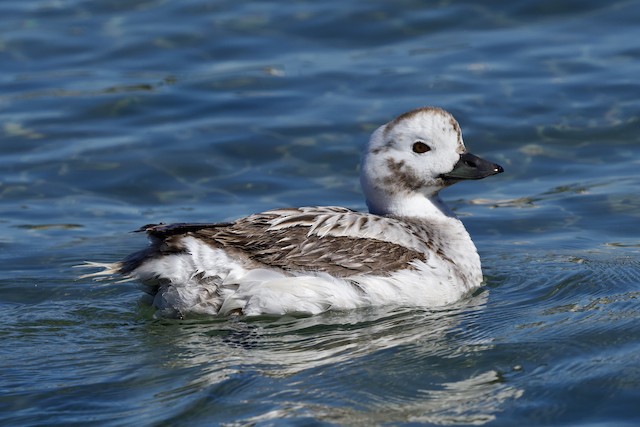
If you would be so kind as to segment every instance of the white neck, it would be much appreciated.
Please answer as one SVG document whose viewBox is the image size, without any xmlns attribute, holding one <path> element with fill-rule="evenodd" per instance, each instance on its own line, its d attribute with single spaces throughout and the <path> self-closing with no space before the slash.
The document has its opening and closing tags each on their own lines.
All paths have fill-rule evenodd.
<svg viewBox="0 0 640 427">
<path fill-rule="evenodd" d="M 449 218 L 457 218 L 453 212 L 449 209 L 439 197 L 437 193 L 428 197 L 420 193 L 413 193 L 411 194 L 405 194 L 395 195 L 391 197 L 387 196 L 384 200 L 368 200 L 367 204 L 371 213 L 379 215 L 390 215 L 394 216 L 433 220 Z"/>
</svg>

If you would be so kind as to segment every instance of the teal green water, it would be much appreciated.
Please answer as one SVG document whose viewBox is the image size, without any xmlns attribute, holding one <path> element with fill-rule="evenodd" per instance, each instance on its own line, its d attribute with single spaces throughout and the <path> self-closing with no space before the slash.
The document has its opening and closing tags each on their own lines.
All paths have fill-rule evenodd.
<svg viewBox="0 0 640 427">
<path fill-rule="evenodd" d="M 640 86 L 640 2 L 478 2 L 358 1 L 295 2 L 26 0 L 0 2 L 0 425 L 347 425 L 636 426 L 640 417 L 640 231 Z M 157 320 L 132 283 L 98 283 L 78 279 L 74 266 L 86 260 L 115 261 L 146 244 L 142 236 L 128 232 L 150 222 L 221 221 L 279 206 L 334 205 L 365 209 L 358 182 L 358 158 L 371 130 L 400 113 L 422 105 L 438 105 L 452 112 L 460 122 L 470 151 L 504 165 L 505 173 L 482 181 L 460 184 L 442 193 L 464 221 L 481 253 L 487 284 L 471 298 L 437 311 L 391 307 L 295 318 Z"/>
</svg>

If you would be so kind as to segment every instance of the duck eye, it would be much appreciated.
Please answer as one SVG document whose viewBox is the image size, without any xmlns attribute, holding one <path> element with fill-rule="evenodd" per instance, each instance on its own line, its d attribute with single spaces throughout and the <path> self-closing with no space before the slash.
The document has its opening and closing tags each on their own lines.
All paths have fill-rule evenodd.
<svg viewBox="0 0 640 427">
<path fill-rule="evenodd" d="M 431 149 L 428 145 L 423 142 L 419 141 L 418 141 L 413 144 L 412 148 L 415 153 L 421 154 L 430 151 Z"/>
</svg>

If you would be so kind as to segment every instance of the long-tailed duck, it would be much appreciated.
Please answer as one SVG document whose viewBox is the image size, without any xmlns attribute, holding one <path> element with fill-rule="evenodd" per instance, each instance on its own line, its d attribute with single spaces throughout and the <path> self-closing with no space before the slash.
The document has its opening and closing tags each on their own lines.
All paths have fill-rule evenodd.
<svg viewBox="0 0 640 427">
<path fill-rule="evenodd" d="M 229 223 L 185 223 L 149 225 L 140 228 L 150 236 L 150 245 L 119 262 L 109 264 L 85 263 L 89 267 L 103 267 L 100 271 L 82 277 L 119 275 L 141 281 L 153 296 L 158 315 L 180 317 L 193 313 L 217 315 L 241 314 L 246 315 L 300 313 L 316 314 L 331 309 L 351 309 L 364 306 L 387 305 L 434 307 L 454 302 L 482 284 L 480 260 L 474 244 L 462 223 L 439 197 L 439 191 L 462 180 L 479 179 L 503 172 L 503 168 L 467 152 L 463 143 L 460 126 L 451 114 L 439 108 L 425 107 L 406 112 L 378 129 L 372 134 L 362 160 L 361 183 L 366 197 L 369 214 L 340 207 L 307 207 L 276 209 L 248 216 Z"/>
</svg>

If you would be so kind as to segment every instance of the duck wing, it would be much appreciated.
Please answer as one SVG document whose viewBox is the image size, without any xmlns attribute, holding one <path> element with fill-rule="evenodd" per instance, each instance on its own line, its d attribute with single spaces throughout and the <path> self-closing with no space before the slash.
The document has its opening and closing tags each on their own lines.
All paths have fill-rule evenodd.
<svg viewBox="0 0 640 427">
<path fill-rule="evenodd" d="M 305 207 L 303 208 L 276 209 L 242 218 L 234 222 L 201 224 L 194 223 L 150 224 L 139 229 L 150 236 L 152 243 L 149 248 L 134 254 L 123 261 L 122 273 L 128 274 L 150 257 L 184 252 L 183 237 L 192 236 L 211 246 L 225 250 L 230 255 L 255 268 L 277 268 L 291 273 L 310 272 L 324 272 L 337 277 L 344 277 L 363 274 L 387 275 L 397 270 L 410 268 L 413 260 L 425 260 L 429 249 L 429 243 L 415 225 L 393 217 L 383 217 L 339 207 Z"/>
</svg>

